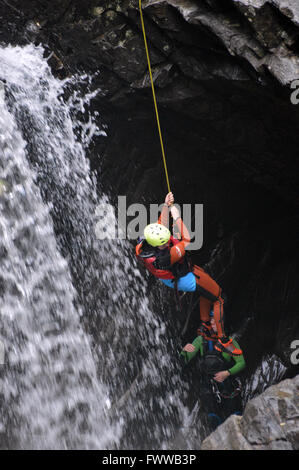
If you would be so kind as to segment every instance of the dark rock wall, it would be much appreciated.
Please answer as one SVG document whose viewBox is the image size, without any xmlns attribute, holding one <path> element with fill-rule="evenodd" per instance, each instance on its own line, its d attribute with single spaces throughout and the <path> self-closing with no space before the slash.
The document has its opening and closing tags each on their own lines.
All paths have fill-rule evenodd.
<svg viewBox="0 0 299 470">
<path fill-rule="evenodd" d="M 299 76 L 299 12 L 295 1 L 277 0 L 270 1 L 172 0 L 149 0 L 143 2 L 145 19 L 172 189 L 179 203 L 204 203 L 204 247 L 194 255 L 194 260 L 207 268 L 223 287 L 228 296 L 226 325 L 229 330 L 239 330 L 249 369 L 253 369 L 265 352 L 275 352 L 289 367 L 290 343 L 299 336 L 296 288 L 299 276 L 297 262 L 298 152 L 299 106 L 292 105 L 290 84 Z M 128 202 L 162 202 L 167 189 L 165 181 L 146 62 L 137 1 L 21 1 L 0 1 L 0 41 L 16 43 L 36 42 L 45 44 L 54 73 L 61 77 L 80 71 L 96 74 L 92 85 L 102 90 L 93 106 L 97 107 L 103 120 L 108 126 L 108 137 L 95 142 L 90 152 L 91 166 L 98 173 L 99 189 L 110 193 L 115 201 L 117 195 L 128 195 Z"/>
<path fill-rule="evenodd" d="M 298 443 L 299 431 L 298 427 L 299 419 L 298 410 L 299 402 L 298 395 L 299 377 L 297 376 L 291 380 L 286 380 L 269 388 L 259 396 L 250 401 L 245 408 L 243 416 L 232 415 L 209 436 L 202 443 L 201 450 L 298 450 Z"/>
</svg>

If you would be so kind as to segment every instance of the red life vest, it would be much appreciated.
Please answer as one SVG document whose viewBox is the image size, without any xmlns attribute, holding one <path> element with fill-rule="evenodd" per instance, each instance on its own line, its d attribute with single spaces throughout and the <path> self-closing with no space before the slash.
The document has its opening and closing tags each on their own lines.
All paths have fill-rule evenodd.
<svg viewBox="0 0 299 470">
<path fill-rule="evenodd" d="M 153 248 L 154 255 L 146 258 L 139 256 L 142 252 L 142 247 L 143 241 L 136 246 L 136 254 L 139 259 L 143 262 L 146 268 L 152 274 L 157 278 L 162 279 L 175 279 L 176 277 L 180 277 L 190 272 L 190 267 L 184 256 L 169 269 L 157 269 L 154 265 L 154 263 L 159 256 L 162 255 L 164 250 L 160 250 L 157 248 Z M 174 246 L 181 241 L 171 236 L 170 239 L 170 245 L 168 249 Z"/>
</svg>

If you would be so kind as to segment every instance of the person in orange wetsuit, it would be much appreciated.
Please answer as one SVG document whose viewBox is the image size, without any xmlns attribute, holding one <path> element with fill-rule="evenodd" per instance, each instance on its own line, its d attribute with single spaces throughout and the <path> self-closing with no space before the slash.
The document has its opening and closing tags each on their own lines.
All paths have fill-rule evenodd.
<svg viewBox="0 0 299 470">
<path fill-rule="evenodd" d="M 224 302 L 221 293 L 221 288 L 202 268 L 196 265 L 191 266 L 186 256 L 186 248 L 190 242 L 190 237 L 189 232 L 180 216 L 178 209 L 174 205 L 174 198 L 173 193 L 169 192 L 166 196 L 164 205 L 160 216 L 157 223 L 150 224 L 144 228 L 144 237 L 138 243 L 136 247 L 136 256 L 152 274 L 166 285 L 179 291 L 190 292 L 198 291 L 200 295 L 199 302 L 201 324 L 199 330 L 200 334 L 212 338 L 216 341 L 215 348 L 221 351 L 234 355 L 241 355 L 242 351 L 235 346 L 231 338 L 226 335 L 224 330 L 223 315 L 223 306 Z M 170 212 L 180 236 L 180 239 L 173 237 L 168 229 L 169 219 L 169 212 Z M 214 334 L 210 323 L 210 313 L 213 308 L 217 331 L 217 335 Z"/>
</svg>

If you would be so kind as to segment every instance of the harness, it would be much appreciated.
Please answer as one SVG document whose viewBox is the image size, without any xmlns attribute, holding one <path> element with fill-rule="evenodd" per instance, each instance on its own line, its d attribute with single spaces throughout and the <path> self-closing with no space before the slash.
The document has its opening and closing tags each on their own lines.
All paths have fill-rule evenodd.
<svg viewBox="0 0 299 470">
<path fill-rule="evenodd" d="M 169 265 L 165 270 L 171 272 L 174 278 L 174 282 L 176 283 L 178 279 L 184 276 L 192 271 L 192 266 L 190 257 L 189 253 L 185 253 L 185 256 L 181 260 L 177 262 L 172 266 Z M 166 254 L 163 251 L 148 244 L 146 240 L 141 239 L 139 243 L 143 242 L 142 243 L 142 250 L 137 254 L 141 259 L 145 259 L 154 258 L 153 263 L 161 257 L 162 257 Z M 176 245 L 180 241 L 171 236 L 170 241 L 170 248 Z"/>
<path fill-rule="evenodd" d="M 234 362 L 231 358 L 229 362 L 223 358 L 222 353 L 214 348 L 214 344 L 211 340 L 207 340 L 203 338 L 203 355 L 202 360 L 204 368 L 206 374 L 213 377 L 217 372 L 231 368 L 234 364 Z"/>
<path fill-rule="evenodd" d="M 223 358 L 222 353 L 214 349 L 213 341 L 203 339 L 203 356 L 201 360 L 202 364 L 202 371 L 208 376 L 211 387 L 214 394 L 218 403 L 221 403 L 223 399 L 232 399 L 239 395 L 242 389 L 241 382 L 239 378 L 235 377 L 230 377 L 226 379 L 223 383 L 219 383 L 214 380 L 213 377 L 216 373 L 230 368 L 234 365 L 234 361 L 231 358 L 229 362 Z"/>
<path fill-rule="evenodd" d="M 182 299 L 186 293 L 184 292 L 181 296 L 178 290 L 178 280 L 182 277 L 193 271 L 193 267 L 190 254 L 185 251 L 185 256 L 179 261 L 172 266 L 168 266 L 165 272 L 171 273 L 173 277 L 172 281 L 174 285 L 174 294 L 177 311 L 183 312 Z M 151 266 L 157 260 L 164 255 L 163 251 L 148 244 L 146 240 L 141 238 L 138 242 L 139 248 L 137 254 L 137 256 L 145 261 L 145 265 L 147 259 L 151 261 Z M 189 298 L 189 302 L 187 310 L 187 320 L 184 329 L 184 331 L 187 327 L 188 321 L 197 301 L 193 302 L 194 293 L 192 292 Z M 174 246 L 180 241 L 172 236 L 170 239 L 170 247 Z"/>
</svg>

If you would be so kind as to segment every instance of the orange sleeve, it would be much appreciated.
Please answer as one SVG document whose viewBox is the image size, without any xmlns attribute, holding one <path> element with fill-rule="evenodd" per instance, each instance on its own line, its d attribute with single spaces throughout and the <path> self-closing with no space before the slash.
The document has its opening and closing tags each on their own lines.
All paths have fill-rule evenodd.
<svg viewBox="0 0 299 470">
<path fill-rule="evenodd" d="M 184 242 L 184 246 L 186 249 L 186 247 L 190 242 L 190 235 L 188 230 L 183 221 L 180 217 L 178 217 L 175 222 L 176 225 L 179 231 L 181 238 L 181 242 Z"/>
<path fill-rule="evenodd" d="M 158 223 L 163 225 L 167 227 L 168 229 L 169 223 L 169 208 L 164 204 L 160 215 L 158 221 Z"/>
<path fill-rule="evenodd" d="M 185 250 L 187 246 L 190 242 L 190 236 L 189 232 L 184 223 L 182 219 L 179 217 L 175 222 L 178 228 L 179 232 L 181 236 L 181 241 L 174 246 L 170 249 L 170 255 L 171 265 L 172 265 L 181 259 L 185 254 Z"/>
<path fill-rule="evenodd" d="M 185 256 L 185 251 L 184 242 L 180 242 L 175 245 L 176 246 L 171 247 L 170 252 L 170 264 L 172 265 L 174 264 L 180 260 Z"/>
<path fill-rule="evenodd" d="M 135 249 L 135 253 L 137 257 L 139 256 L 141 252 L 142 242 L 140 242 L 140 243 L 136 245 Z"/>
</svg>

